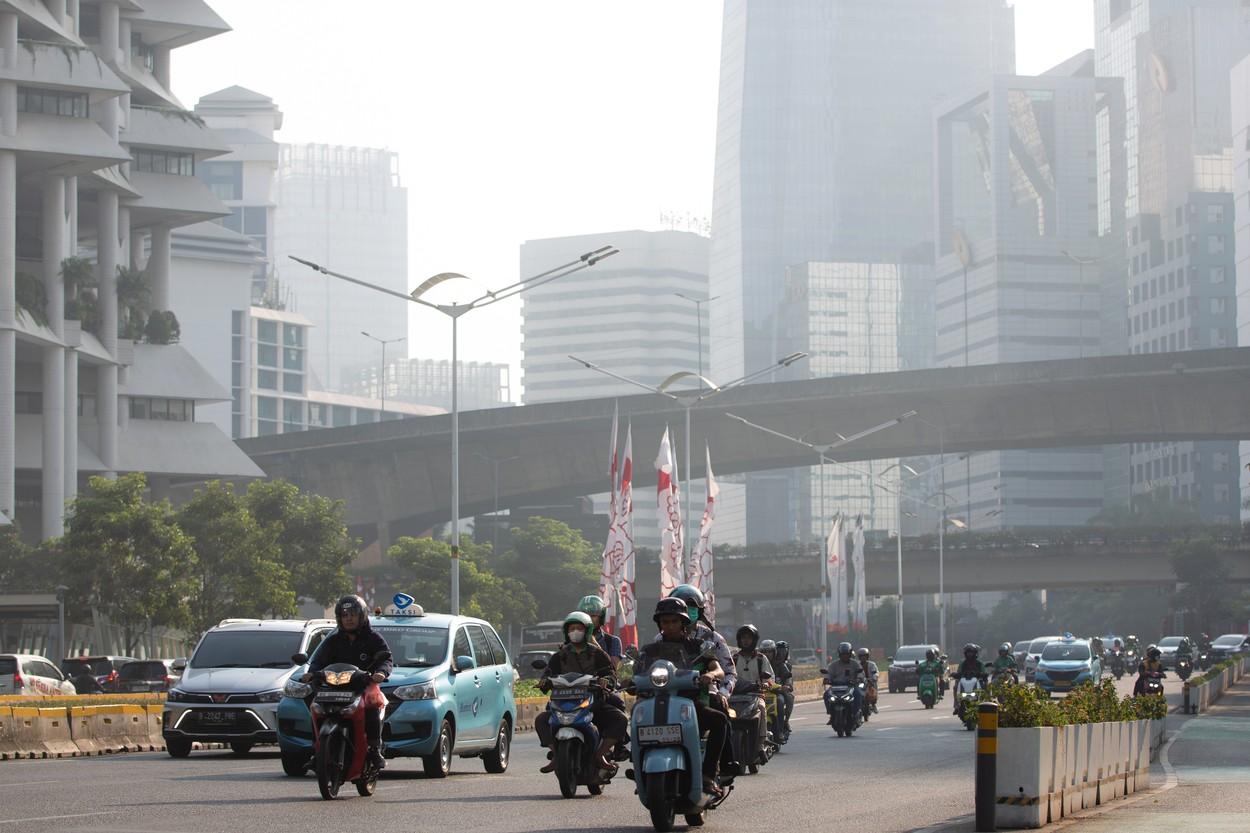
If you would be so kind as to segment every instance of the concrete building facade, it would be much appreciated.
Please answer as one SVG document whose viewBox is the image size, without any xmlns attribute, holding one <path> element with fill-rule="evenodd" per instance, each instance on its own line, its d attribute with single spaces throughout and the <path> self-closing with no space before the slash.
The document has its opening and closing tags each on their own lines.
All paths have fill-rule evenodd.
<svg viewBox="0 0 1250 833">
<path fill-rule="evenodd" d="M 436 406 L 449 411 L 451 406 L 451 361 L 446 359 L 397 358 L 388 360 L 384 369 L 379 362 L 348 369 L 345 388 L 352 394 L 369 397 L 380 397 L 384 386 L 378 383 L 385 378 L 385 394 L 387 401 Z M 458 399 L 461 410 L 472 410 L 497 407 L 513 404 L 509 365 L 489 362 L 458 362 Z"/>
<path fill-rule="evenodd" d="M 228 150 L 170 91 L 171 50 L 229 29 L 203 0 L 149 0 L 117 3 L 88 0 L 35 0 L 0 5 L 0 512 L 19 521 L 27 538 L 38 539 L 62 533 L 64 508 L 89 475 L 145 470 L 158 490 L 184 478 L 262 475 L 214 424 L 196 421 L 196 407 L 229 397 L 179 343 L 137 343 L 137 305 L 163 314 L 178 309 L 174 277 L 173 232 L 229 213 L 194 174 L 195 166 Z M 140 305 L 133 293 L 144 284 L 146 298 Z M 167 334 L 147 337 L 152 342 L 170 342 Z"/>
<path fill-rule="evenodd" d="M 1233 68 L 1230 81 L 1232 146 L 1234 166 L 1234 244 L 1236 259 L 1236 316 L 1238 345 L 1250 345 L 1250 57 L 1242 60 Z M 1250 520 L 1250 508 L 1243 503 L 1250 494 L 1250 442 L 1242 442 L 1240 446 L 1240 458 L 1241 493 L 1243 501 L 1241 516 L 1243 520 Z"/>
</svg>

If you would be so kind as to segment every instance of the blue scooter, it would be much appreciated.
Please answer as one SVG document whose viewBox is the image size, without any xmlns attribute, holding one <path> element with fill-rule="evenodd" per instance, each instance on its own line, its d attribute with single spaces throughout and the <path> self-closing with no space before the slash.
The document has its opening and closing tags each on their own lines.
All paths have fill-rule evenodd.
<svg viewBox="0 0 1250 833">
<path fill-rule="evenodd" d="M 707 811 L 720 805 L 732 789 L 731 785 L 723 786 L 723 795 L 716 796 L 703 792 L 702 766 L 704 749 L 695 709 L 695 698 L 699 696 L 698 671 L 680 670 L 668 660 L 660 660 L 652 665 L 648 672 L 633 677 L 633 686 L 637 695 L 631 721 L 634 778 L 639 799 L 648 810 L 655 830 L 661 833 L 672 830 L 676 813 L 681 812 L 689 826 L 703 826 Z"/>
<path fill-rule="evenodd" d="M 603 770 L 598 764 L 595 753 L 600 743 L 600 735 L 593 722 L 593 712 L 596 699 L 605 695 L 599 684 L 591 675 L 569 673 L 551 678 L 552 688 L 547 710 L 554 748 L 555 772 L 563 798 L 574 798 L 578 785 L 585 785 L 590 795 L 600 795 L 617 770 Z"/>
</svg>

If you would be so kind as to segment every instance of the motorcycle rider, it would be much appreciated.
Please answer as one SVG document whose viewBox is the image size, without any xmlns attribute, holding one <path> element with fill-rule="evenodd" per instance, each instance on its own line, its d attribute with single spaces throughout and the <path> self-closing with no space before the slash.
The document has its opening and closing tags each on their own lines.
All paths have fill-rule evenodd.
<svg viewBox="0 0 1250 833">
<path fill-rule="evenodd" d="M 925 659 L 917 664 L 917 670 L 918 678 L 927 673 L 933 674 L 939 683 L 938 688 L 938 692 L 939 696 L 944 689 L 941 683 L 945 676 L 945 671 L 944 664 L 939 658 L 936 651 L 931 648 L 926 650 Z M 919 694 L 919 686 L 917 690 Z"/>
<path fill-rule="evenodd" d="M 1191 644 L 1189 638 L 1182 638 L 1178 644 L 1176 652 L 1176 659 L 1179 660 L 1181 656 L 1189 657 L 1192 666 L 1193 659 Z"/>
<path fill-rule="evenodd" d="M 597 595 L 587 595 L 582 597 L 577 606 L 577 610 L 588 614 L 594 623 L 592 633 L 594 639 L 610 657 L 614 669 L 618 667 L 623 655 L 621 639 L 604 629 L 607 606 L 605 601 Z"/>
<path fill-rule="evenodd" d="M 952 676 L 953 680 L 957 681 L 964 678 L 978 678 L 983 688 L 987 683 L 985 665 L 979 660 L 980 646 L 968 642 L 963 649 L 964 658 L 955 672 Z M 954 697 L 954 714 L 959 712 L 959 697 Z"/>
<path fill-rule="evenodd" d="M 1138 676 L 1134 685 L 1133 696 L 1140 696 L 1145 694 L 1145 685 L 1149 676 L 1156 674 L 1161 677 L 1166 677 L 1161 660 L 1161 652 L 1156 645 L 1150 644 L 1146 651 L 1146 658 L 1138 665 Z"/>
<path fill-rule="evenodd" d="M 825 672 L 830 685 L 843 684 L 852 687 L 855 708 L 862 713 L 863 707 L 863 691 L 858 684 L 864 681 L 864 671 L 861 664 L 854 655 L 851 643 L 844 641 L 838 645 L 838 660 L 832 662 Z M 831 689 L 826 689 L 824 700 L 829 719 L 829 724 L 833 726 L 833 702 L 831 698 Z"/>
<path fill-rule="evenodd" d="M 758 650 L 759 638 L 758 629 L 752 624 L 745 624 L 739 628 L 736 634 L 737 651 L 733 657 L 737 680 L 735 688 L 737 694 L 754 693 L 761 699 L 761 692 L 773 682 L 775 675 L 768 657 Z M 759 736 L 762 744 L 768 737 L 767 721 L 761 701 L 759 725 Z"/>
<path fill-rule="evenodd" d="M 354 665 L 370 674 L 370 680 L 361 698 L 365 708 L 364 721 L 370 763 L 379 771 L 387 765 L 381 753 L 382 712 L 386 706 L 386 700 L 378 685 L 386 681 L 392 672 L 391 652 L 384 637 L 372 629 L 368 616 L 368 608 L 363 599 L 355 595 L 345 595 L 339 599 L 334 608 L 338 628 L 323 640 L 309 661 L 308 670 L 300 679 L 306 683 L 313 681 L 326 667 L 338 663 Z"/>
<path fill-rule="evenodd" d="M 863 708 L 864 719 L 867 720 L 870 713 L 878 713 L 877 698 L 878 666 L 871 659 L 869 648 L 861 647 L 856 653 L 867 683 L 867 690 Z"/>
<path fill-rule="evenodd" d="M 761 642 L 760 649 L 769 659 L 774 671 L 776 681 L 781 687 L 779 694 L 780 700 L 779 707 L 782 711 L 781 718 L 783 732 L 788 737 L 791 731 L 789 723 L 795 701 L 793 686 L 794 677 L 792 665 L 789 661 L 789 647 L 787 641 L 774 641 L 766 639 Z"/>
<path fill-rule="evenodd" d="M 1009 673 L 1015 675 L 1018 670 L 1014 656 L 1012 654 L 1012 645 L 1008 642 L 1003 642 L 998 649 L 998 655 L 993 663 L 993 676 Z"/>
<path fill-rule="evenodd" d="M 685 601 L 673 594 L 657 603 L 653 619 L 660 631 L 657 639 L 643 647 L 636 665 L 639 674 L 645 674 L 655 662 L 665 658 L 681 670 L 699 670 L 699 683 L 710 693 L 716 692 L 723 683 L 725 672 L 716 658 L 703 656 L 702 640 L 696 636 L 695 624 Z M 726 714 L 708 705 L 709 695 L 702 694 L 695 699 L 695 715 L 701 729 L 709 732 L 702 765 L 703 787 L 705 792 L 718 796 L 724 794 L 717 782 L 718 767 L 724 748 L 728 743 L 730 727 Z"/>
<path fill-rule="evenodd" d="M 551 657 L 538 684 L 539 690 L 547 694 L 553 687 L 552 678 L 567 673 L 590 674 L 609 692 L 615 678 L 615 672 L 608 654 L 592 638 L 593 622 L 589 615 L 579 610 L 570 612 L 563 621 L 564 643 Z M 601 741 L 596 753 L 596 762 L 602 769 L 611 770 L 615 768 L 610 756 L 615 746 L 627 733 L 627 719 L 624 711 L 613 704 L 604 693 L 596 698 L 593 721 L 600 733 Z M 539 769 L 546 774 L 555 770 L 553 746 L 548 712 L 542 711 L 535 720 L 535 731 L 543 745 L 549 748 L 548 763 Z"/>
<path fill-rule="evenodd" d="M 1124 646 L 1125 652 L 1132 651 L 1138 652 L 1139 657 L 1141 652 L 1138 637 L 1134 634 L 1128 634 L 1125 640 Z"/>
</svg>

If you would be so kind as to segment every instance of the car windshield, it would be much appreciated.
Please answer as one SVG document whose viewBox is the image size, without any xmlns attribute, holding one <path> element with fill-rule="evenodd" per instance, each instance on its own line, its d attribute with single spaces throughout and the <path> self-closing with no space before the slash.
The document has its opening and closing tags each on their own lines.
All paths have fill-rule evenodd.
<svg viewBox="0 0 1250 833">
<path fill-rule="evenodd" d="M 924 659 L 929 646 L 903 646 L 898 649 L 894 659 L 895 662 L 916 662 Z"/>
<path fill-rule="evenodd" d="M 1170 647 L 1168 648 L 1177 647 L 1183 639 L 1183 637 L 1172 636 L 1163 638 L 1157 645 L 1161 648 Z"/>
<path fill-rule="evenodd" d="M 1043 650 L 1040 658 L 1044 661 L 1083 661 L 1092 658 L 1088 645 L 1081 643 L 1050 642 Z"/>
<path fill-rule="evenodd" d="M 1235 647 L 1240 645 L 1247 637 L 1238 634 L 1221 636 L 1214 641 L 1212 645 L 1225 646 L 1231 646 Z"/>
<path fill-rule="evenodd" d="M 397 667 L 419 668 L 437 665 L 447 657 L 447 629 L 439 627 L 383 626 L 374 625 L 374 630 L 384 637 L 391 651 L 393 665 Z"/>
<path fill-rule="evenodd" d="M 163 679 L 168 673 L 164 662 L 154 661 L 128 663 L 122 667 L 118 673 L 119 677 L 123 679 Z"/>
<path fill-rule="evenodd" d="M 62 671 L 68 676 L 74 676 L 84 673 L 88 673 L 98 676 L 105 676 L 112 672 L 112 663 L 105 659 L 69 659 L 62 664 Z"/>
<path fill-rule="evenodd" d="M 1034 654 L 1040 654 L 1047 645 L 1056 639 L 1053 637 L 1046 637 L 1033 640 L 1029 647 L 1029 653 Z"/>
<path fill-rule="evenodd" d="M 1013 647 L 1013 652 L 1022 652 L 1027 650 L 1031 644 L 1031 641 L 1023 641 L 1019 642 L 1016 642 Z"/>
<path fill-rule="evenodd" d="M 293 666 L 292 655 L 299 651 L 302 633 L 298 631 L 252 630 L 222 630 L 206 634 L 189 662 L 189 667 L 197 669 L 226 668 L 288 668 Z"/>
</svg>

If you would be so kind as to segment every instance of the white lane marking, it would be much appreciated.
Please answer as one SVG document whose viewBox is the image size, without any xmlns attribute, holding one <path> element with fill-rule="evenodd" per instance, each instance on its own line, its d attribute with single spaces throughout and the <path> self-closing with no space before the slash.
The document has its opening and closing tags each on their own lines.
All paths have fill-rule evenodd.
<svg viewBox="0 0 1250 833">
<path fill-rule="evenodd" d="M 0 788 L 47 784 L 60 783 L 60 780 L 42 780 L 38 781 L 22 782 L 0 784 Z"/>
<path fill-rule="evenodd" d="M 932 720 L 943 720 L 947 719 L 947 716 L 943 715 L 939 716 L 935 716 L 930 718 Z"/>
<path fill-rule="evenodd" d="M 899 727 L 891 726 L 893 727 L 887 727 L 877 728 L 874 730 L 880 732 L 891 731 Z"/>
<path fill-rule="evenodd" d="M 797 721 L 808 720 L 812 718 L 809 716 L 801 716 L 799 717 L 792 717 L 791 722 Z"/>
<path fill-rule="evenodd" d="M 59 815 L 10 819 L 0 819 L 0 824 L 10 824 L 68 819 L 91 817 L 121 813 L 123 811 L 100 811 L 87 813 Z"/>
<path fill-rule="evenodd" d="M 892 705 L 887 704 L 885 705 L 880 705 L 879 708 L 882 709 L 887 709 L 892 708 Z"/>
</svg>

